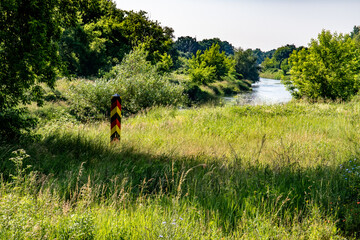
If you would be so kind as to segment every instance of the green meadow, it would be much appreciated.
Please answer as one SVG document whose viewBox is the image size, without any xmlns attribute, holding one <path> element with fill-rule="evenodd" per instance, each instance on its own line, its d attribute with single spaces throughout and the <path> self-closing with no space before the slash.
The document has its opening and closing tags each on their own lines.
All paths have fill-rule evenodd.
<svg viewBox="0 0 360 240">
<path fill-rule="evenodd" d="M 64 106 L 58 103 L 49 103 L 43 107 L 31 106 L 31 112 L 42 119 L 30 139 L 22 139 L 17 145 L 5 143 L 0 145 L 1 172 L 0 193 L 0 239 L 336 239 L 354 239 L 359 237 L 360 221 L 360 102 L 358 97 L 347 103 L 315 103 L 293 102 L 283 105 L 257 106 L 207 106 L 185 109 L 166 107 L 151 108 L 131 116 L 123 117 L 120 143 L 110 144 L 110 124 L 107 119 L 88 122 L 77 121 L 66 112 Z"/>
</svg>

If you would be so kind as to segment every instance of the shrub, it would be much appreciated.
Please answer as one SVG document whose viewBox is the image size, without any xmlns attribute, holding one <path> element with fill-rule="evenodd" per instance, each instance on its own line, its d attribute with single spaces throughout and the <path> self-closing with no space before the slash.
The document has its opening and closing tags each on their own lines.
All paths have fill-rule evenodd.
<svg viewBox="0 0 360 240">
<path fill-rule="evenodd" d="M 168 74 L 162 74 L 158 72 L 158 68 L 146 60 L 147 54 L 140 46 L 126 56 L 121 64 L 117 65 L 108 73 L 102 79 L 98 79 L 94 81 L 81 80 L 71 85 L 67 92 L 67 98 L 72 112 L 76 114 L 79 118 L 84 118 L 94 117 L 98 114 L 108 114 L 110 107 L 110 100 L 112 95 L 116 94 L 120 94 L 122 98 L 122 106 L 124 113 L 135 113 L 139 111 L 153 106 L 166 105 L 170 105 L 175 106 L 184 102 L 183 87 L 173 82 Z"/>
</svg>

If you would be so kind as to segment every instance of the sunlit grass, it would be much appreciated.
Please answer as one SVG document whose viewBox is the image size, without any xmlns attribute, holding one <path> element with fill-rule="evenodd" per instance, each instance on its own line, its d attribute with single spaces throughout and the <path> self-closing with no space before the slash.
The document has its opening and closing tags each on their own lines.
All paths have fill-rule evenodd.
<svg viewBox="0 0 360 240">
<path fill-rule="evenodd" d="M 110 145 L 110 127 L 107 121 L 79 123 L 59 107 L 57 117 L 52 117 L 47 108 L 35 110 L 39 116 L 49 116 L 47 121 L 42 121 L 37 132 L 42 138 L 32 143 L 1 146 L 0 154 L 3 179 L 0 186 L 0 238 L 9 239 L 197 239 L 321 239 L 358 237 L 360 206 L 360 175 L 357 162 L 360 154 L 360 102 L 354 101 L 346 104 L 322 104 L 290 103 L 285 105 L 206 107 L 191 109 L 155 108 L 123 119 L 121 143 Z M 8 159 L 16 148 L 24 148 L 31 158 L 16 157 L 23 162 L 21 172 Z"/>
</svg>

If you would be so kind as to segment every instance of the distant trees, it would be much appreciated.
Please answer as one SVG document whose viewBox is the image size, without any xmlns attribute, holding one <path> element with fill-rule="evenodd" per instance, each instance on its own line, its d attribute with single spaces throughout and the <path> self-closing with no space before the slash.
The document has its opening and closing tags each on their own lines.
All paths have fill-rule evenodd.
<svg viewBox="0 0 360 240">
<path fill-rule="evenodd" d="M 174 44 L 174 48 L 178 51 L 189 54 L 189 57 L 191 57 L 191 55 L 195 55 L 198 50 L 200 49 L 200 45 L 195 38 L 188 36 L 184 36 L 186 37 L 180 37 L 176 40 Z"/>
<path fill-rule="evenodd" d="M 296 50 L 302 49 L 304 47 L 301 47 L 297 48 L 294 44 L 288 45 L 290 44 L 280 47 L 273 51 L 272 57 L 266 57 L 262 63 L 261 64 L 261 70 L 262 72 L 271 73 L 278 78 L 284 77 L 284 76 L 288 75 L 289 71 L 291 67 L 289 63 L 288 59 L 292 53 Z"/>
<path fill-rule="evenodd" d="M 190 58 L 197 53 L 198 50 L 202 51 L 202 52 L 210 48 L 214 45 L 219 45 L 219 50 L 220 52 L 224 52 L 227 56 L 232 55 L 234 55 L 234 49 L 235 49 L 230 43 L 226 41 L 222 41 L 218 38 L 206 39 L 203 40 L 198 42 L 195 38 L 187 36 L 183 37 L 180 37 L 175 41 L 174 46 L 175 49 L 180 52 L 188 58 Z"/>
<path fill-rule="evenodd" d="M 350 37 L 355 40 L 355 41 L 360 47 L 360 26 L 354 26 L 353 30 L 350 34 Z"/>
<path fill-rule="evenodd" d="M 359 91 L 360 87 L 360 80 L 359 76 L 360 70 L 360 49 L 349 35 L 344 35 L 336 33 L 332 34 L 328 31 L 323 30 L 318 36 L 317 40 L 312 39 L 308 49 L 301 49 L 291 55 L 289 59 L 291 66 L 291 79 L 283 81 L 295 97 L 304 97 L 315 100 L 320 98 L 333 100 L 338 99 L 346 100 Z"/>
<path fill-rule="evenodd" d="M 261 51 L 261 49 L 257 48 L 256 49 L 251 51 L 253 51 L 253 55 L 258 59 L 256 61 L 259 66 L 266 58 L 267 58 L 271 59 L 273 56 L 276 50 L 275 49 L 265 52 Z"/>
<path fill-rule="evenodd" d="M 235 61 L 235 68 L 238 78 L 243 79 L 247 79 L 252 81 L 255 82 L 259 80 L 259 67 L 257 63 L 257 57 L 252 53 L 254 52 L 250 49 L 244 50 L 240 48 L 235 51 L 234 59 Z"/>
</svg>

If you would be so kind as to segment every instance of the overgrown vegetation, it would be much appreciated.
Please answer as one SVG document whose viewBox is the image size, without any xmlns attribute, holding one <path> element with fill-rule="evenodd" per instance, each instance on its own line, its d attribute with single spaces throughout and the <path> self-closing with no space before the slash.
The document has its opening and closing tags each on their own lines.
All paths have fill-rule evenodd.
<svg viewBox="0 0 360 240">
<path fill-rule="evenodd" d="M 122 106 L 123 114 L 131 114 L 139 112 L 140 110 L 155 106 L 175 106 L 185 103 L 185 97 L 183 94 L 183 88 L 181 85 L 174 83 L 169 75 L 164 73 L 160 74 L 156 66 L 147 61 L 147 53 L 142 47 L 138 47 L 124 58 L 122 62 L 114 68 L 102 78 L 94 81 L 84 80 L 79 80 L 75 82 L 66 82 L 70 86 L 65 91 L 65 96 L 71 112 L 79 119 L 86 120 L 97 117 L 103 118 L 109 114 L 109 99 L 116 93 L 121 95 L 123 103 Z"/>
<path fill-rule="evenodd" d="M 201 239 L 298 238 L 302 239 L 358 237 L 360 207 L 359 182 L 360 127 L 358 119 L 360 108 L 358 99 L 346 104 L 313 104 L 293 103 L 285 105 L 263 106 L 234 106 L 179 110 L 171 108 L 155 108 L 132 117 L 123 119 L 121 144 L 109 146 L 108 122 L 85 124 L 63 117 L 50 120 L 44 119 L 37 132 L 42 138 L 32 143 L 26 142 L 15 145 L 2 145 L 0 153 L 2 174 L 0 193 L 0 235 L 2 239 L 15 238 L 129 239 L 158 238 L 177 239 L 192 238 Z M 42 108 L 35 107 L 32 111 L 41 114 Z"/>
<path fill-rule="evenodd" d="M 171 29 L 149 19 L 145 12 L 121 11 L 109 0 L 39 1 L 5 1 L 1 3 L 0 56 L 2 66 L 0 75 L 0 239 L 275 239 L 356 239 L 360 237 L 360 133 L 359 64 L 360 59 L 359 28 L 355 27 L 350 36 L 333 34 L 323 31 L 305 50 L 290 44 L 268 52 L 235 49 L 230 43 L 216 38 L 201 41 L 188 37 L 181 37 L 174 43 Z M 291 102 L 285 105 L 259 106 L 231 106 L 193 107 L 198 103 L 207 103 L 249 89 L 251 84 L 259 79 L 257 62 L 261 58 L 264 72 L 279 74 L 296 96 L 314 100 L 333 100 L 326 103 Z M 109 145 L 109 98 L 116 93 L 122 95 L 122 134 L 120 142 Z M 334 103 L 339 99 L 347 102 Z"/>
</svg>

